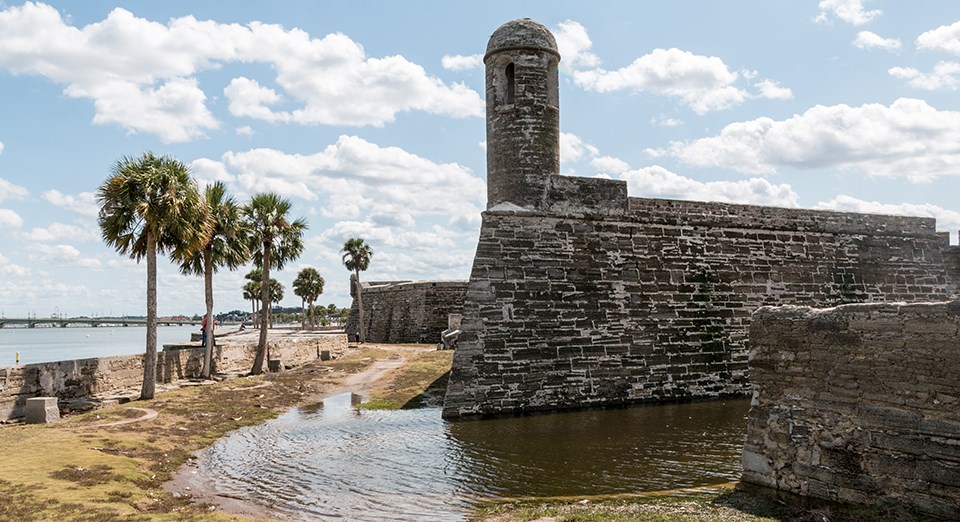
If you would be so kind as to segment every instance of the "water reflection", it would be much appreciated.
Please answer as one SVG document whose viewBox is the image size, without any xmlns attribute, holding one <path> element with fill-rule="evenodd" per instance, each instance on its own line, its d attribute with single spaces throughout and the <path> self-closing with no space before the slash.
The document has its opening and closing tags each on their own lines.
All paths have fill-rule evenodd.
<svg viewBox="0 0 960 522">
<path fill-rule="evenodd" d="M 322 517 L 343 517 L 353 520 L 461 520 L 478 498 L 580 495 L 646 491 L 713 484 L 737 479 L 748 400 L 652 406 L 451 423 L 440 420 L 440 409 L 392 411 L 355 410 L 356 396 L 345 394 L 326 400 L 322 405 L 294 410 L 263 425 L 240 430 L 207 450 L 201 466 L 221 494 L 250 499 L 293 519 L 311 520 Z"/>
</svg>

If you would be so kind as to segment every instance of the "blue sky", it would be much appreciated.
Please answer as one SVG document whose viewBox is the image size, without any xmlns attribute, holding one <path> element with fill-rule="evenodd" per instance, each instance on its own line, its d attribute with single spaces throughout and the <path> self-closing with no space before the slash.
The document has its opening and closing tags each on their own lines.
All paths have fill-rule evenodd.
<svg viewBox="0 0 960 522">
<path fill-rule="evenodd" d="M 99 239 L 93 195 L 117 159 L 151 150 L 188 162 L 200 184 L 222 179 L 241 202 L 260 191 L 272 190 L 292 199 L 294 215 L 306 217 L 310 225 L 302 257 L 276 276 L 287 286 L 286 306 L 299 305 L 289 286 L 300 266 L 315 266 L 327 280 L 323 303 L 349 304 L 347 271 L 340 263 L 339 246 L 352 235 L 364 236 L 376 252 L 366 279 L 468 279 L 485 197 L 483 73 L 479 58 L 491 33 L 501 24 L 517 17 L 532 17 L 555 32 L 561 51 L 562 174 L 627 179 L 630 195 L 933 216 L 943 232 L 960 229 L 960 100 L 960 4 L 954 1 L 814 0 L 701 1 L 673 2 L 363 2 L 0 2 L 0 312 L 9 317 L 63 311 L 70 315 L 143 314 L 145 267 L 117 254 Z M 159 305 L 161 315 L 202 312 L 202 282 L 160 262 Z M 241 271 L 219 274 L 215 282 L 217 310 L 244 309 Z"/>
</svg>

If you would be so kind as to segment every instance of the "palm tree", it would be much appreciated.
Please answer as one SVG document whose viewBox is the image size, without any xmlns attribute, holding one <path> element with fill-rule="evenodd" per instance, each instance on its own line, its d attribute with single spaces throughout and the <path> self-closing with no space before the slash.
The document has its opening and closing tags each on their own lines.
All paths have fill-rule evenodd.
<svg viewBox="0 0 960 522">
<path fill-rule="evenodd" d="M 251 300 L 252 308 L 251 320 L 256 321 L 257 310 L 256 305 L 259 295 L 259 281 L 249 281 L 242 287 L 244 300 Z"/>
<path fill-rule="evenodd" d="M 146 345 L 141 399 L 152 399 L 155 395 L 157 355 L 157 313 L 156 258 L 157 252 L 169 252 L 178 257 L 199 248 L 209 227 L 209 216 L 195 182 L 190 176 L 187 165 L 168 156 L 158 156 L 149 151 L 138 158 L 124 157 L 115 163 L 111 170 L 111 176 L 98 188 L 97 199 L 100 207 L 98 222 L 104 241 L 123 255 L 128 255 L 138 262 L 146 257 L 147 271 L 147 296 Z"/>
<path fill-rule="evenodd" d="M 262 272 L 260 292 L 263 311 L 260 318 L 261 327 L 258 346 L 251 374 L 261 374 L 266 349 L 268 324 L 266 312 L 271 303 L 269 278 L 271 268 L 282 269 L 286 263 L 295 259 L 299 256 L 303 248 L 302 235 L 307 226 L 305 220 L 299 219 L 291 222 L 288 217 L 291 205 L 289 201 L 273 193 L 262 193 L 254 196 L 244 208 L 244 212 L 251 226 L 252 232 L 251 246 L 255 246 L 254 263 Z"/>
<path fill-rule="evenodd" d="M 279 281 L 273 278 L 270 278 L 269 283 L 269 298 L 271 305 L 267 311 L 268 321 L 271 328 L 274 326 L 273 311 L 274 305 L 278 305 L 283 300 L 284 294 L 284 287 Z"/>
<path fill-rule="evenodd" d="M 191 253 L 181 261 L 180 269 L 182 273 L 200 275 L 204 276 L 206 313 L 204 363 L 202 371 L 202 378 L 209 378 L 212 365 L 213 328 L 213 275 L 222 265 L 234 270 L 249 260 L 249 232 L 236 201 L 227 195 L 225 185 L 219 181 L 206 187 L 205 192 L 205 200 L 210 216 L 210 228 L 205 242 L 200 250 Z"/>
<path fill-rule="evenodd" d="M 360 283 L 360 272 L 368 269 L 370 261 L 374 253 L 371 247 L 365 243 L 363 239 L 357 237 L 346 240 L 341 250 L 343 262 L 347 269 L 353 271 L 356 277 L 356 289 L 358 305 L 359 333 L 359 342 L 363 343 L 365 339 L 364 313 L 362 297 L 362 287 Z"/>
<path fill-rule="evenodd" d="M 309 303 L 309 308 L 310 322 L 311 326 L 316 326 L 314 315 L 313 304 L 323 292 L 325 282 L 323 278 L 317 270 L 311 267 L 304 267 L 298 274 L 292 284 L 294 289 L 294 293 L 302 299 L 302 308 L 304 310 L 302 326 L 306 327 L 307 312 L 303 303 Z"/>
</svg>

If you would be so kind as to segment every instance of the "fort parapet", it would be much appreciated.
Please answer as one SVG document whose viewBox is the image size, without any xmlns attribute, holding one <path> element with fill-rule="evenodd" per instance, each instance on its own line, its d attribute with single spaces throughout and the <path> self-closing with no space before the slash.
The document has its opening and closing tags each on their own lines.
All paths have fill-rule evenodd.
<svg viewBox="0 0 960 522">
<path fill-rule="evenodd" d="M 826 307 L 855 302 L 943 301 L 956 295 L 958 253 L 945 234 L 936 232 L 934 219 L 628 197 L 624 181 L 559 176 L 553 159 L 559 152 L 558 136 L 553 131 L 557 94 L 551 86 L 557 53 L 548 30 L 527 19 L 505 23 L 492 35 L 485 59 L 487 74 L 488 201 L 465 300 L 462 330 L 442 414 L 448 418 L 748 394 L 747 337 L 751 314 L 760 306 L 786 304 Z"/>
</svg>

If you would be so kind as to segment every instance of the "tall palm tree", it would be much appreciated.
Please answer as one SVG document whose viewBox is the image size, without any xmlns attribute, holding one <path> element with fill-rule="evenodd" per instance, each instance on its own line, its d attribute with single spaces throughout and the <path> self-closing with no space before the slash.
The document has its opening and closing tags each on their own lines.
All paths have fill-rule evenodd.
<svg viewBox="0 0 960 522">
<path fill-rule="evenodd" d="M 261 285 L 260 289 L 262 308 L 260 320 L 261 327 L 258 346 L 251 374 L 261 374 L 263 362 L 266 351 L 268 322 L 267 313 L 271 303 L 270 290 L 270 269 L 275 268 L 279 270 L 288 262 L 297 258 L 303 250 L 303 233 L 307 226 L 303 218 L 291 221 L 288 216 L 292 204 L 274 193 L 262 193 L 253 196 L 251 200 L 244 208 L 244 213 L 251 226 L 251 246 L 255 246 L 254 261 L 255 265 L 262 270 Z"/>
<path fill-rule="evenodd" d="M 138 158 L 124 157 L 115 163 L 111 170 L 111 176 L 98 188 L 97 199 L 100 207 L 98 222 L 104 241 L 123 255 L 128 255 L 138 262 L 145 257 L 147 266 L 147 295 L 146 346 L 144 362 L 144 377 L 141 393 L 141 399 L 152 399 L 155 395 L 157 355 L 157 313 L 156 258 L 157 252 L 174 254 L 179 257 L 199 248 L 209 227 L 209 216 L 195 182 L 190 176 L 187 165 L 168 156 L 158 156 L 149 151 Z"/>
<path fill-rule="evenodd" d="M 225 266 L 232 270 L 238 268 L 249 260 L 249 229 L 242 215 L 240 207 L 233 198 L 227 195 L 225 184 L 219 181 L 206 187 L 204 194 L 207 207 L 210 214 L 210 228 L 204 244 L 200 250 L 188 253 L 187 257 L 181 259 L 181 273 L 200 275 L 204 276 L 206 313 L 204 363 L 201 376 L 209 379 L 212 363 L 213 329 L 213 275 L 220 267 Z"/>
<path fill-rule="evenodd" d="M 310 322 L 311 326 L 316 326 L 313 309 L 313 304 L 323 292 L 325 282 L 323 278 L 317 270 L 311 267 L 304 267 L 298 274 L 292 284 L 294 289 L 294 293 L 302 299 L 302 309 L 304 309 L 302 326 L 306 327 L 307 312 L 303 303 L 309 303 L 309 308 Z"/>
<path fill-rule="evenodd" d="M 357 237 L 346 240 L 341 250 L 343 262 L 347 269 L 353 271 L 355 275 L 358 306 L 359 332 L 359 343 L 365 342 L 365 335 L 364 312 L 362 297 L 362 287 L 360 283 L 360 272 L 368 269 L 370 261 L 374 253 L 371 247 L 365 243 L 363 239 Z"/>
</svg>

